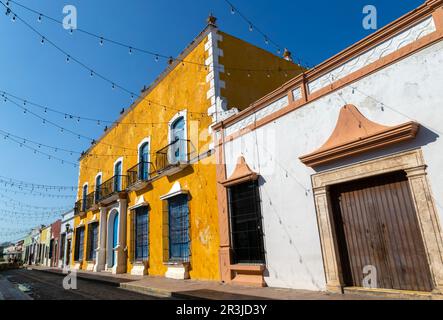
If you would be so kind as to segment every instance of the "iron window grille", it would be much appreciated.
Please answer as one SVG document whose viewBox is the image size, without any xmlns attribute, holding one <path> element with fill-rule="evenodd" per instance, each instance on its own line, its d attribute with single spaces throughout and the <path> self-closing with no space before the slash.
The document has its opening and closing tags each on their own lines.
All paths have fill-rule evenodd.
<svg viewBox="0 0 443 320">
<path fill-rule="evenodd" d="M 88 237 L 89 238 L 88 245 L 88 261 L 94 261 L 96 258 L 96 250 L 98 246 L 98 224 L 96 221 L 95 223 L 91 223 L 88 227 L 89 232 Z"/>
<path fill-rule="evenodd" d="M 133 252 L 133 260 L 137 262 L 147 261 L 149 257 L 149 208 L 146 206 L 134 209 L 134 213 L 132 226 L 133 228 L 133 246 L 132 244 Z"/>
<path fill-rule="evenodd" d="M 78 228 L 76 232 L 75 247 L 75 253 L 74 257 L 75 261 L 81 261 L 83 260 L 84 250 L 84 227 L 80 227 L 82 228 Z"/>
<path fill-rule="evenodd" d="M 233 186 L 228 188 L 228 198 L 230 214 L 231 237 L 233 257 L 233 263 L 265 264 L 265 255 L 263 238 L 262 221 L 260 206 L 260 199 L 258 185 L 258 181 L 252 181 Z"/>
<path fill-rule="evenodd" d="M 61 233 L 60 248 L 60 254 L 59 256 L 63 261 L 65 249 L 66 235 L 64 232 L 62 235 Z"/>
<path fill-rule="evenodd" d="M 168 250 L 169 262 L 190 262 L 190 233 L 188 201 L 188 196 L 184 194 L 185 195 L 179 195 L 168 200 Z"/>
</svg>

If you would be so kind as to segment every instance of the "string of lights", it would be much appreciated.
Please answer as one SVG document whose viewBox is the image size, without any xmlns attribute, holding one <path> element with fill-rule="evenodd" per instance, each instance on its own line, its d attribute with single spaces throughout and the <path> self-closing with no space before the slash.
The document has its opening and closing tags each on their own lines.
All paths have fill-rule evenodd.
<svg viewBox="0 0 443 320">
<path fill-rule="evenodd" d="M 127 94 L 130 95 L 132 100 L 136 99 L 140 99 L 140 101 L 147 101 L 149 106 L 153 105 L 160 107 L 164 109 L 168 109 L 176 111 L 181 111 L 181 109 L 175 108 L 156 102 L 134 92 L 130 90 L 100 73 L 93 68 L 84 63 L 69 53 L 40 32 L 13 11 L 1 1 L 0 2 L 6 9 L 6 15 L 11 16 L 12 14 L 12 21 L 14 22 L 18 20 L 23 23 L 26 27 L 38 35 L 41 39 L 42 44 L 48 43 L 49 44 L 63 55 L 65 56 L 67 63 L 74 62 L 79 66 L 87 71 L 91 78 L 95 76 L 103 81 L 108 83 L 112 89 L 118 89 Z M 207 116 L 207 112 L 203 112 L 187 111 L 191 114 L 197 114 L 202 117 Z"/>
<path fill-rule="evenodd" d="M 48 124 L 58 129 L 62 133 L 68 133 L 78 138 L 78 139 L 82 139 L 90 141 L 92 145 L 97 143 L 95 139 L 84 135 L 64 127 L 44 117 L 43 117 L 36 113 L 26 108 L 26 104 L 22 106 L 14 101 L 5 96 L 4 101 L 10 103 L 16 107 L 22 110 L 24 114 L 29 114 L 41 120 L 43 124 Z M 121 149 L 125 152 L 128 150 L 131 151 L 136 150 L 126 147 L 111 144 L 103 142 L 99 142 L 102 144 L 111 148 L 113 147 Z"/>
<path fill-rule="evenodd" d="M 43 214 L 49 211 L 66 212 L 70 210 L 72 206 L 68 207 L 55 207 L 52 209 L 43 209 L 43 207 L 33 206 L 35 205 L 29 205 L 18 203 L 13 202 L 9 200 L 0 200 L 0 203 L 3 207 L 8 208 L 14 210 L 27 211 L 31 209 L 37 211 L 33 211 L 33 213 L 41 213 Z"/>
<path fill-rule="evenodd" d="M 56 153 L 60 151 L 61 152 L 69 153 L 71 156 L 75 154 L 76 155 L 84 155 L 84 152 L 76 151 L 54 146 L 49 145 L 26 138 L 19 136 L 15 135 L 11 133 L 0 129 L 0 135 L 1 137 L 2 135 L 5 140 L 11 138 L 13 138 L 19 141 L 23 144 L 28 144 L 26 143 L 32 144 L 36 146 L 40 149 L 41 148 L 46 148 L 52 150 Z M 92 153 L 85 156 L 90 157 L 118 157 L 122 155 L 106 154 L 98 154 Z M 126 154 L 126 156 L 130 157 L 131 156 L 137 156 L 136 154 L 130 155 Z"/>
<path fill-rule="evenodd" d="M 47 157 L 48 160 L 51 160 L 56 161 L 63 165 L 71 165 L 75 168 L 79 167 L 79 164 L 63 158 L 58 157 L 28 145 L 23 143 L 23 141 L 19 141 L 11 137 L 4 136 L 5 141 L 6 140 L 11 141 L 17 144 L 21 147 L 26 148 L 33 151 L 35 155 L 36 154 L 39 154 Z M 90 169 L 100 171 L 102 171 L 102 169 L 89 166 L 81 166 L 86 169 Z M 108 170 L 103 170 L 107 173 L 109 173 L 112 171 Z M 1 132 L 0 135 L 4 135 Z"/>
<path fill-rule="evenodd" d="M 4 188 L 0 188 L 0 192 L 13 194 L 16 195 L 24 195 L 37 197 L 48 198 L 67 199 L 77 197 L 74 195 L 65 195 L 53 194 L 38 192 L 23 188 L 18 188 L 21 190 L 15 190 Z"/>
<path fill-rule="evenodd" d="M 4 215 L 3 216 L 7 215 L 16 216 L 30 216 L 42 218 L 47 217 L 54 217 L 58 216 L 62 214 L 67 211 L 61 211 L 41 212 L 37 212 L 26 210 L 26 212 L 24 211 L 19 211 L 4 209 L 0 209 L 0 214 Z"/>
<path fill-rule="evenodd" d="M 184 59 L 174 58 L 172 56 L 149 50 L 115 40 L 81 28 L 77 28 L 75 29 L 69 29 L 69 33 L 72 34 L 78 32 L 96 39 L 101 48 L 107 43 L 109 43 L 124 48 L 131 55 L 136 52 L 149 55 L 153 57 L 155 62 L 158 62 L 161 58 L 168 62 L 168 64 L 177 63 L 186 64 L 190 64 L 206 68 L 208 66 L 203 62 L 192 61 Z M 10 0 L 6 2 L 6 6 L 11 8 L 9 3 L 13 3 L 18 6 L 36 15 L 38 23 L 42 23 L 45 20 L 64 26 L 64 22 L 30 7 L 24 5 L 16 1 Z M 274 70 L 272 69 L 237 68 L 227 67 L 226 66 L 222 69 L 227 70 L 249 72 L 269 72 L 276 71 L 280 72 L 291 71 L 290 69 L 287 70 L 281 69 Z M 281 53 L 281 47 L 260 31 L 247 19 L 242 15 L 244 19 L 259 32 L 264 36 L 265 42 L 271 43 L 278 48 L 277 53 Z M 220 66 L 214 66 L 217 68 L 223 68 Z M 231 8 L 235 9 L 230 3 Z"/>
<path fill-rule="evenodd" d="M 38 108 L 42 110 L 46 113 L 50 112 L 64 117 L 65 120 L 70 120 L 77 121 L 78 124 L 81 121 L 86 121 L 93 122 L 100 126 L 100 125 L 105 124 L 128 125 L 132 126 L 143 125 L 161 125 L 168 124 L 168 122 L 122 122 L 93 118 L 76 115 L 69 113 L 64 112 L 32 101 L 28 99 L 12 94 L 3 90 L 0 90 L 1 95 L 4 100 L 7 96 L 11 101 L 11 98 L 20 101 L 20 104 L 28 106 L 33 106 Z"/>
<path fill-rule="evenodd" d="M 230 11 L 232 15 L 238 14 L 239 17 L 247 23 L 249 31 L 252 32 L 256 32 L 262 36 L 264 41 L 266 45 L 273 45 L 275 48 L 278 55 L 280 55 L 283 47 L 279 45 L 276 41 L 273 40 L 259 28 L 245 15 L 235 6 L 234 6 L 232 2 L 228 0 L 222 0 L 230 7 Z M 310 64 L 306 61 L 304 59 L 298 58 L 297 59 L 298 63 L 300 66 L 304 66 L 305 68 L 309 68 Z"/>
<path fill-rule="evenodd" d="M 34 209 L 49 210 L 65 210 L 70 208 L 68 207 L 63 207 L 59 206 L 55 207 L 50 207 L 40 206 L 30 205 L 19 201 L 11 197 L 7 196 L 3 194 L 0 194 L 0 198 L 6 199 L 9 200 L 11 204 L 16 204 L 14 205 L 25 207 Z"/>
<path fill-rule="evenodd" d="M 59 191 L 59 192 L 68 190 L 72 191 L 76 191 L 78 189 L 82 189 L 82 187 L 74 186 L 49 185 L 32 183 L 3 176 L 0 176 L 0 184 L 4 184 L 6 186 L 18 187 L 35 189 L 44 190 L 46 191 L 51 190 Z"/>
</svg>

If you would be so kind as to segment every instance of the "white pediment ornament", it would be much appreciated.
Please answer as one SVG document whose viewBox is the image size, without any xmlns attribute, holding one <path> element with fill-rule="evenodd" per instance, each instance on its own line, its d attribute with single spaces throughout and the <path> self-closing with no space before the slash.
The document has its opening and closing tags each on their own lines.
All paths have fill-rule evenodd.
<svg viewBox="0 0 443 320">
<path fill-rule="evenodd" d="M 180 184 L 180 182 L 176 181 L 173 185 L 170 191 L 166 194 L 160 197 L 161 200 L 166 200 L 175 196 L 182 194 L 188 194 L 189 192 L 189 191 L 182 188 Z"/>
</svg>

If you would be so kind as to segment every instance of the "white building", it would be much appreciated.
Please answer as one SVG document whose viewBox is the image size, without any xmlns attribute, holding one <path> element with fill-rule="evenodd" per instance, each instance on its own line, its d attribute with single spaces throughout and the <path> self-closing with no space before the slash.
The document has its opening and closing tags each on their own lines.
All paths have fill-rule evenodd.
<svg viewBox="0 0 443 320">
<path fill-rule="evenodd" d="M 227 282 L 338 292 L 355 287 L 372 287 L 385 289 L 439 292 L 443 287 L 443 243 L 440 225 L 443 212 L 443 143 L 440 137 L 443 133 L 443 0 L 430 0 L 417 9 L 279 88 L 247 109 L 214 126 L 216 134 L 216 151 L 220 160 L 217 171 L 220 208 L 220 262 L 222 279 Z"/>
<path fill-rule="evenodd" d="M 72 240 L 74 228 L 74 210 L 72 210 L 63 214 L 62 215 L 61 231 L 60 240 L 60 250 L 59 267 L 63 268 L 64 267 L 69 266 L 71 259 L 72 245 Z"/>
</svg>

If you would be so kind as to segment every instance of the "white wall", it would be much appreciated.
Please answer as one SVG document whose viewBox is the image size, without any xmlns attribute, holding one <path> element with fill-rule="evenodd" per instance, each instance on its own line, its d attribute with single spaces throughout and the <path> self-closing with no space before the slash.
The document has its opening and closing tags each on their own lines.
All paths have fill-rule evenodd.
<svg viewBox="0 0 443 320">
<path fill-rule="evenodd" d="M 418 136 L 413 142 L 405 143 L 380 151 L 336 163 L 320 169 L 319 171 L 411 148 L 422 147 L 428 170 L 429 179 L 441 219 L 443 214 L 443 143 L 440 136 L 443 131 L 443 42 L 439 42 L 401 61 L 367 77 L 353 84 L 357 89 L 353 94 L 350 86 L 317 100 L 275 121 L 225 145 L 225 153 L 228 177 L 232 174 L 238 157 L 243 154 L 251 168 L 262 175 L 260 191 L 264 224 L 266 256 L 269 275 L 265 278 L 269 286 L 316 290 L 325 290 L 325 281 L 321 250 L 310 180 L 315 171 L 302 164 L 298 158 L 303 155 L 313 152 L 327 140 L 335 127 L 340 109 L 346 104 L 354 104 L 364 116 L 371 120 L 384 125 L 395 125 L 414 120 L 422 125 Z M 384 103 L 384 111 L 381 110 L 381 104 L 375 101 Z"/>
</svg>

